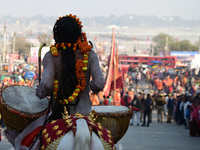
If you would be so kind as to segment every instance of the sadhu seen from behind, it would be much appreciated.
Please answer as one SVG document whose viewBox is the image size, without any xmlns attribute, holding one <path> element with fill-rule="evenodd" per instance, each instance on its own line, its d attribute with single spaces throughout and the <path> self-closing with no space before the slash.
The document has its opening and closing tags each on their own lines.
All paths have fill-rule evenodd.
<svg viewBox="0 0 200 150">
<path fill-rule="evenodd" d="M 38 149 L 52 149 L 85 150 L 90 149 L 92 150 L 115 149 L 112 136 L 111 131 L 105 128 L 99 123 L 97 121 L 97 117 L 98 113 L 93 110 L 91 112 L 91 103 L 89 95 L 89 91 L 91 90 L 96 93 L 103 89 L 105 82 L 101 70 L 100 70 L 98 58 L 96 54 L 92 49 L 92 45 L 88 43 L 86 34 L 82 32 L 82 28 L 81 21 L 77 17 L 70 14 L 59 18 L 54 25 L 53 32 L 55 43 L 50 47 L 50 51 L 46 53 L 43 62 L 43 72 L 41 81 L 36 90 L 36 96 L 42 99 L 50 96 L 49 105 L 46 115 L 41 115 L 29 124 L 22 130 L 14 131 L 10 126 L 7 130 L 6 134 L 10 141 L 16 149 L 22 149 L 26 150 L 31 149 L 37 150 Z M 101 112 L 102 117 L 106 118 L 115 116 L 116 119 L 112 120 L 118 124 L 119 116 L 128 116 L 127 123 L 122 122 L 122 125 L 127 124 L 127 126 L 123 127 L 123 132 L 116 138 L 116 142 L 124 135 L 128 127 L 128 125 L 131 115 L 128 110 L 121 108 L 122 111 L 115 112 L 115 107 L 112 116 L 109 116 L 105 111 Z M 121 127 L 117 125 L 116 128 L 117 133 L 121 131 Z M 102 108 L 99 110 L 107 110 Z M 90 81 L 90 76 L 93 79 Z M 47 111 L 45 109 L 42 113 Z M 114 126 L 109 124 L 112 128 Z"/>
<path fill-rule="evenodd" d="M 104 145 L 102 144 L 101 139 L 104 141 L 112 141 L 112 137 L 103 138 L 104 136 L 109 134 L 107 129 L 104 129 L 101 125 L 94 122 L 95 118 L 90 115 L 91 109 L 91 102 L 89 96 L 90 87 L 94 93 L 97 93 L 104 88 L 104 79 L 100 69 L 97 55 L 91 50 L 93 46 L 89 44 L 87 40 L 86 34 L 81 31 L 82 26 L 80 20 L 75 16 L 70 15 L 68 16 L 60 17 L 56 23 L 53 30 L 54 34 L 55 44 L 51 46 L 51 50 L 45 55 L 43 62 L 44 69 L 43 76 L 41 83 L 37 88 L 36 95 L 41 98 L 48 96 L 53 90 L 52 108 L 53 106 L 52 113 L 49 118 L 49 122 L 42 131 L 42 143 L 41 148 L 43 149 L 54 146 L 58 143 L 56 141 L 61 141 L 57 148 L 66 149 L 67 146 L 70 149 L 104 149 Z M 114 149 L 114 145 L 113 142 L 108 142 L 109 148 Z M 99 137 L 92 131 L 95 130 L 100 133 Z M 52 133 L 52 137 L 46 136 Z M 90 83 L 90 76 L 92 76 L 92 80 Z M 56 132 L 53 130 L 57 127 Z M 65 145 L 67 141 L 68 145 Z"/>
</svg>

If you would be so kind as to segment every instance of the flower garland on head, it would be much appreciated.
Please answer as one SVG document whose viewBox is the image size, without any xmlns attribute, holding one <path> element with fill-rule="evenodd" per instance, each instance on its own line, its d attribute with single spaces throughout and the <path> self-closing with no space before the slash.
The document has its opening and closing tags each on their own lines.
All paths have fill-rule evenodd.
<svg viewBox="0 0 200 150">
<path fill-rule="evenodd" d="M 81 33 L 81 37 L 79 37 L 76 43 L 69 43 L 65 42 L 61 43 L 56 43 L 50 47 L 50 50 L 53 56 L 57 57 L 58 56 L 58 52 L 57 49 L 67 50 L 67 48 L 72 48 L 74 52 L 78 49 L 80 49 L 83 56 L 82 59 L 77 59 L 76 62 L 75 67 L 76 71 L 76 76 L 78 83 L 75 90 L 73 91 L 72 95 L 66 99 L 58 101 L 62 104 L 67 104 L 70 102 L 74 101 L 81 91 L 85 91 L 84 90 L 86 86 L 85 71 L 87 71 L 88 59 L 89 52 L 92 48 L 92 45 L 89 45 L 87 41 L 86 33 Z M 59 17 L 59 20 L 64 17 L 69 17 L 75 20 L 79 26 L 79 28 L 82 28 L 81 21 L 74 14 L 74 16 L 72 14 L 61 17 Z M 54 90 L 53 92 L 55 100 L 57 97 L 57 92 L 59 88 L 58 84 L 58 80 L 55 79 L 54 82 Z"/>
</svg>

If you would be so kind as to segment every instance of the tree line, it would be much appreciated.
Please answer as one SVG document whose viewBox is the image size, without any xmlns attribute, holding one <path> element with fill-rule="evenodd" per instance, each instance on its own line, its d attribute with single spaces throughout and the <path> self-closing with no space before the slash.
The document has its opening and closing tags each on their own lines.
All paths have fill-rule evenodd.
<svg viewBox="0 0 200 150">
<path fill-rule="evenodd" d="M 199 43 L 197 42 L 193 44 L 188 40 L 182 40 L 180 41 L 169 35 L 165 33 L 160 33 L 152 38 L 152 40 L 154 43 L 155 44 L 151 45 L 151 50 L 153 47 L 154 51 L 154 55 L 159 55 L 161 51 L 166 51 L 164 50 L 171 51 L 198 51 L 199 49 Z M 29 42 L 27 41 L 25 37 L 17 37 L 16 35 L 15 44 L 15 52 L 21 54 L 29 54 L 31 45 L 34 46 Z M 51 39 L 52 37 L 46 34 L 43 34 L 38 37 L 41 44 L 44 43 L 46 43 L 48 47 L 49 46 L 51 45 Z M 13 47 L 13 38 L 11 42 L 11 47 Z"/>
<path fill-rule="evenodd" d="M 193 44 L 188 40 L 183 40 L 179 41 L 179 40 L 165 33 L 161 33 L 157 35 L 152 38 L 152 40 L 155 44 L 151 47 L 154 48 L 154 55 L 159 55 L 159 52 L 162 51 L 167 51 L 165 50 L 170 51 L 198 51 L 199 49 L 199 43 L 197 42 Z"/>
</svg>

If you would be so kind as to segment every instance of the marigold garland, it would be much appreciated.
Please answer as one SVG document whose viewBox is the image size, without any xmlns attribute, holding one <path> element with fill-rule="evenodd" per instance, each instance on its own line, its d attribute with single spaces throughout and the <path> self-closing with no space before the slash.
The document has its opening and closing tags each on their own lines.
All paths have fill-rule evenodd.
<svg viewBox="0 0 200 150">
<path fill-rule="evenodd" d="M 81 91 L 85 91 L 84 90 L 86 86 L 85 71 L 87 71 L 88 59 L 89 52 L 92 48 L 92 46 L 88 44 L 87 40 L 86 33 L 81 33 L 81 36 L 83 37 L 79 37 L 76 43 L 69 43 L 65 42 L 61 43 L 56 43 L 50 47 L 50 51 L 51 51 L 53 56 L 57 57 L 58 56 L 58 52 L 57 49 L 66 50 L 71 47 L 74 50 L 72 51 L 77 51 L 75 50 L 80 49 L 83 56 L 82 59 L 78 59 L 77 58 L 75 67 L 76 71 L 76 75 L 78 83 L 75 90 L 74 91 L 71 96 L 70 96 L 66 99 L 58 101 L 62 104 L 67 104 L 70 102 L 74 101 Z M 64 17 L 69 17 L 75 20 L 81 29 L 83 26 L 80 24 L 82 23 L 79 18 L 75 17 L 77 16 L 75 15 L 70 14 L 62 17 L 59 17 L 59 20 L 63 18 Z M 59 88 L 58 84 L 58 80 L 55 79 L 54 82 L 54 88 L 53 95 L 54 93 L 54 98 L 57 99 L 57 92 Z"/>
</svg>

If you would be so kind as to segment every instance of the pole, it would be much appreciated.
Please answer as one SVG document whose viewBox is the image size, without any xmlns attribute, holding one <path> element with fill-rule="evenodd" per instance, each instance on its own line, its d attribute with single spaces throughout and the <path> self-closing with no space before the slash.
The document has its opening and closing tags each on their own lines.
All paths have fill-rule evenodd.
<svg viewBox="0 0 200 150">
<path fill-rule="evenodd" d="M 46 46 L 46 43 L 45 43 L 41 45 L 38 52 L 38 57 L 39 71 L 39 83 L 40 85 L 41 77 L 41 51 L 44 46 Z"/>
<path fill-rule="evenodd" d="M 16 41 L 15 37 L 16 33 L 14 31 L 13 38 L 13 47 L 12 51 L 13 55 L 15 51 L 15 39 Z"/>
<path fill-rule="evenodd" d="M 168 36 L 166 36 L 166 46 L 165 57 L 167 55 L 168 47 Z"/>
</svg>

